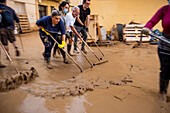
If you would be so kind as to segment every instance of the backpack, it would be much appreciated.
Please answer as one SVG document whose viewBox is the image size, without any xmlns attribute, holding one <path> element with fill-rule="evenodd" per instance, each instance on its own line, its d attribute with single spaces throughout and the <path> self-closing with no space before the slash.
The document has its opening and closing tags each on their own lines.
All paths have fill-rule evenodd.
<svg viewBox="0 0 170 113">
<path fill-rule="evenodd" d="M 13 25 L 14 23 L 13 18 L 10 12 L 5 10 L 1 13 L 2 18 L 1 23 L 5 26 L 7 27 Z"/>
</svg>

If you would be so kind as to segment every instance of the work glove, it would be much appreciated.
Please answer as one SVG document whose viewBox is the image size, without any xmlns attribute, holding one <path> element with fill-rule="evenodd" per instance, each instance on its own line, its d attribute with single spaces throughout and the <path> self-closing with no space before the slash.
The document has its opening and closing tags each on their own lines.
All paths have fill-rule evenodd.
<svg viewBox="0 0 170 113">
<path fill-rule="evenodd" d="M 87 27 L 86 27 L 85 31 L 86 30 L 87 33 L 89 31 Z"/>
<path fill-rule="evenodd" d="M 83 29 L 87 30 L 86 29 L 86 26 L 84 25 L 83 24 Z"/>
<path fill-rule="evenodd" d="M 63 43 L 58 45 L 59 48 L 63 48 L 65 46 L 66 42 L 64 41 L 61 42 Z"/>
<path fill-rule="evenodd" d="M 145 28 L 145 27 L 141 30 L 141 34 L 149 35 L 148 34 L 150 33 L 150 29 L 149 28 Z"/>
<path fill-rule="evenodd" d="M 83 24 L 83 29 L 85 29 L 88 33 L 88 28 L 84 25 Z"/>
<path fill-rule="evenodd" d="M 46 33 L 46 35 L 50 35 L 51 34 L 44 29 L 45 28 L 41 28 L 42 31 Z"/>
<path fill-rule="evenodd" d="M 66 37 L 71 38 L 69 31 L 67 31 L 66 36 Z"/>
</svg>

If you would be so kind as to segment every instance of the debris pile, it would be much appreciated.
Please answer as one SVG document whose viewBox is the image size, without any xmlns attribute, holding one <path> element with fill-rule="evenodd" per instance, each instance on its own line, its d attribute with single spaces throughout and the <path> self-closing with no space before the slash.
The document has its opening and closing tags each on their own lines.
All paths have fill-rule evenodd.
<svg viewBox="0 0 170 113">
<path fill-rule="evenodd" d="M 35 69 L 34 67 L 30 67 L 32 68 L 28 71 L 24 71 L 19 73 L 18 74 L 3 78 L 0 79 L 0 92 L 3 92 L 8 91 L 12 89 L 14 89 L 18 87 L 22 84 L 25 83 L 29 83 L 27 82 L 31 81 L 36 77 L 38 77 L 38 73 Z"/>
</svg>

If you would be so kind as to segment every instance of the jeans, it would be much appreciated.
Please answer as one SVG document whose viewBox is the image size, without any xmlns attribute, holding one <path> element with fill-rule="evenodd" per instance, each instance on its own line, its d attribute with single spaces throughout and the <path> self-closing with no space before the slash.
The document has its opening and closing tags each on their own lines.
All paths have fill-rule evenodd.
<svg viewBox="0 0 170 113">
<path fill-rule="evenodd" d="M 158 54 L 160 62 L 160 68 L 161 66 L 160 71 L 161 71 L 160 74 L 160 92 L 168 93 L 167 92 L 167 90 L 170 78 L 170 55 L 164 54 L 165 53 L 170 53 L 169 51 L 161 50 L 163 49 L 158 48 Z"/>
<path fill-rule="evenodd" d="M 76 26 L 74 26 L 78 33 L 80 34 L 80 32 L 83 36 L 83 39 L 86 43 L 87 38 L 87 34 L 86 30 L 82 27 Z M 77 38 L 78 38 L 76 34 L 75 35 L 74 40 L 76 44 L 74 44 L 74 50 L 77 50 L 77 45 L 76 47 L 77 42 Z M 85 44 L 83 42 L 81 48 L 82 49 L 84 49 Z"/>
<path fill-rule="evenodd" d="M 53 49 L 53 54 L 56 54 L 57 49 L 59 48 L 61 53 L 64 59 L 66 58 L 66 53 L 62 50 L 65 48 L 61 49 L 60 49 L 57 44 L 56 44 Z M 62 37 L 60 36 L 59 35 L 59 40 L 56 41 L 59 42 L 61 45 L 62 41 Z"/>
<path fill-rule="evenodd" d="M 39 31 L 39 34 L 42 41 L 45 47 L 45 52 L 44 50 L 45 58 L 50 61 L 51 53 L 51 51 L 53 47 L 55 42 L 54 41 L 50 36 L 46 35 L 43 31 Z M 57 35 L 52 35 L 56 41 L 60 44 L 62 43 L 62 39 L 60 37 L 59 39 Z M 63 52 L 64 52 L 62 49 L 60 50 Z"/>
</svg>

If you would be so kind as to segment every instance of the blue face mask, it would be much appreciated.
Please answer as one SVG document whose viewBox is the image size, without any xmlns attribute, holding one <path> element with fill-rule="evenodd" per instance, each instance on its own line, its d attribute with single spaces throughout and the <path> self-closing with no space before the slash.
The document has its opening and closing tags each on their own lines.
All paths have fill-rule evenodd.
<svg viewBox="0 0 170 113">
<path fill-rule="evenodd" d="M 68 9 L 64 9 L 63 12 L 64 13 L 66 14 L 68 11 Z"/>
<path fill-rule="evenodd" d="M 168 2 L 170 6 L 170 0 Z"/>
</svg>

